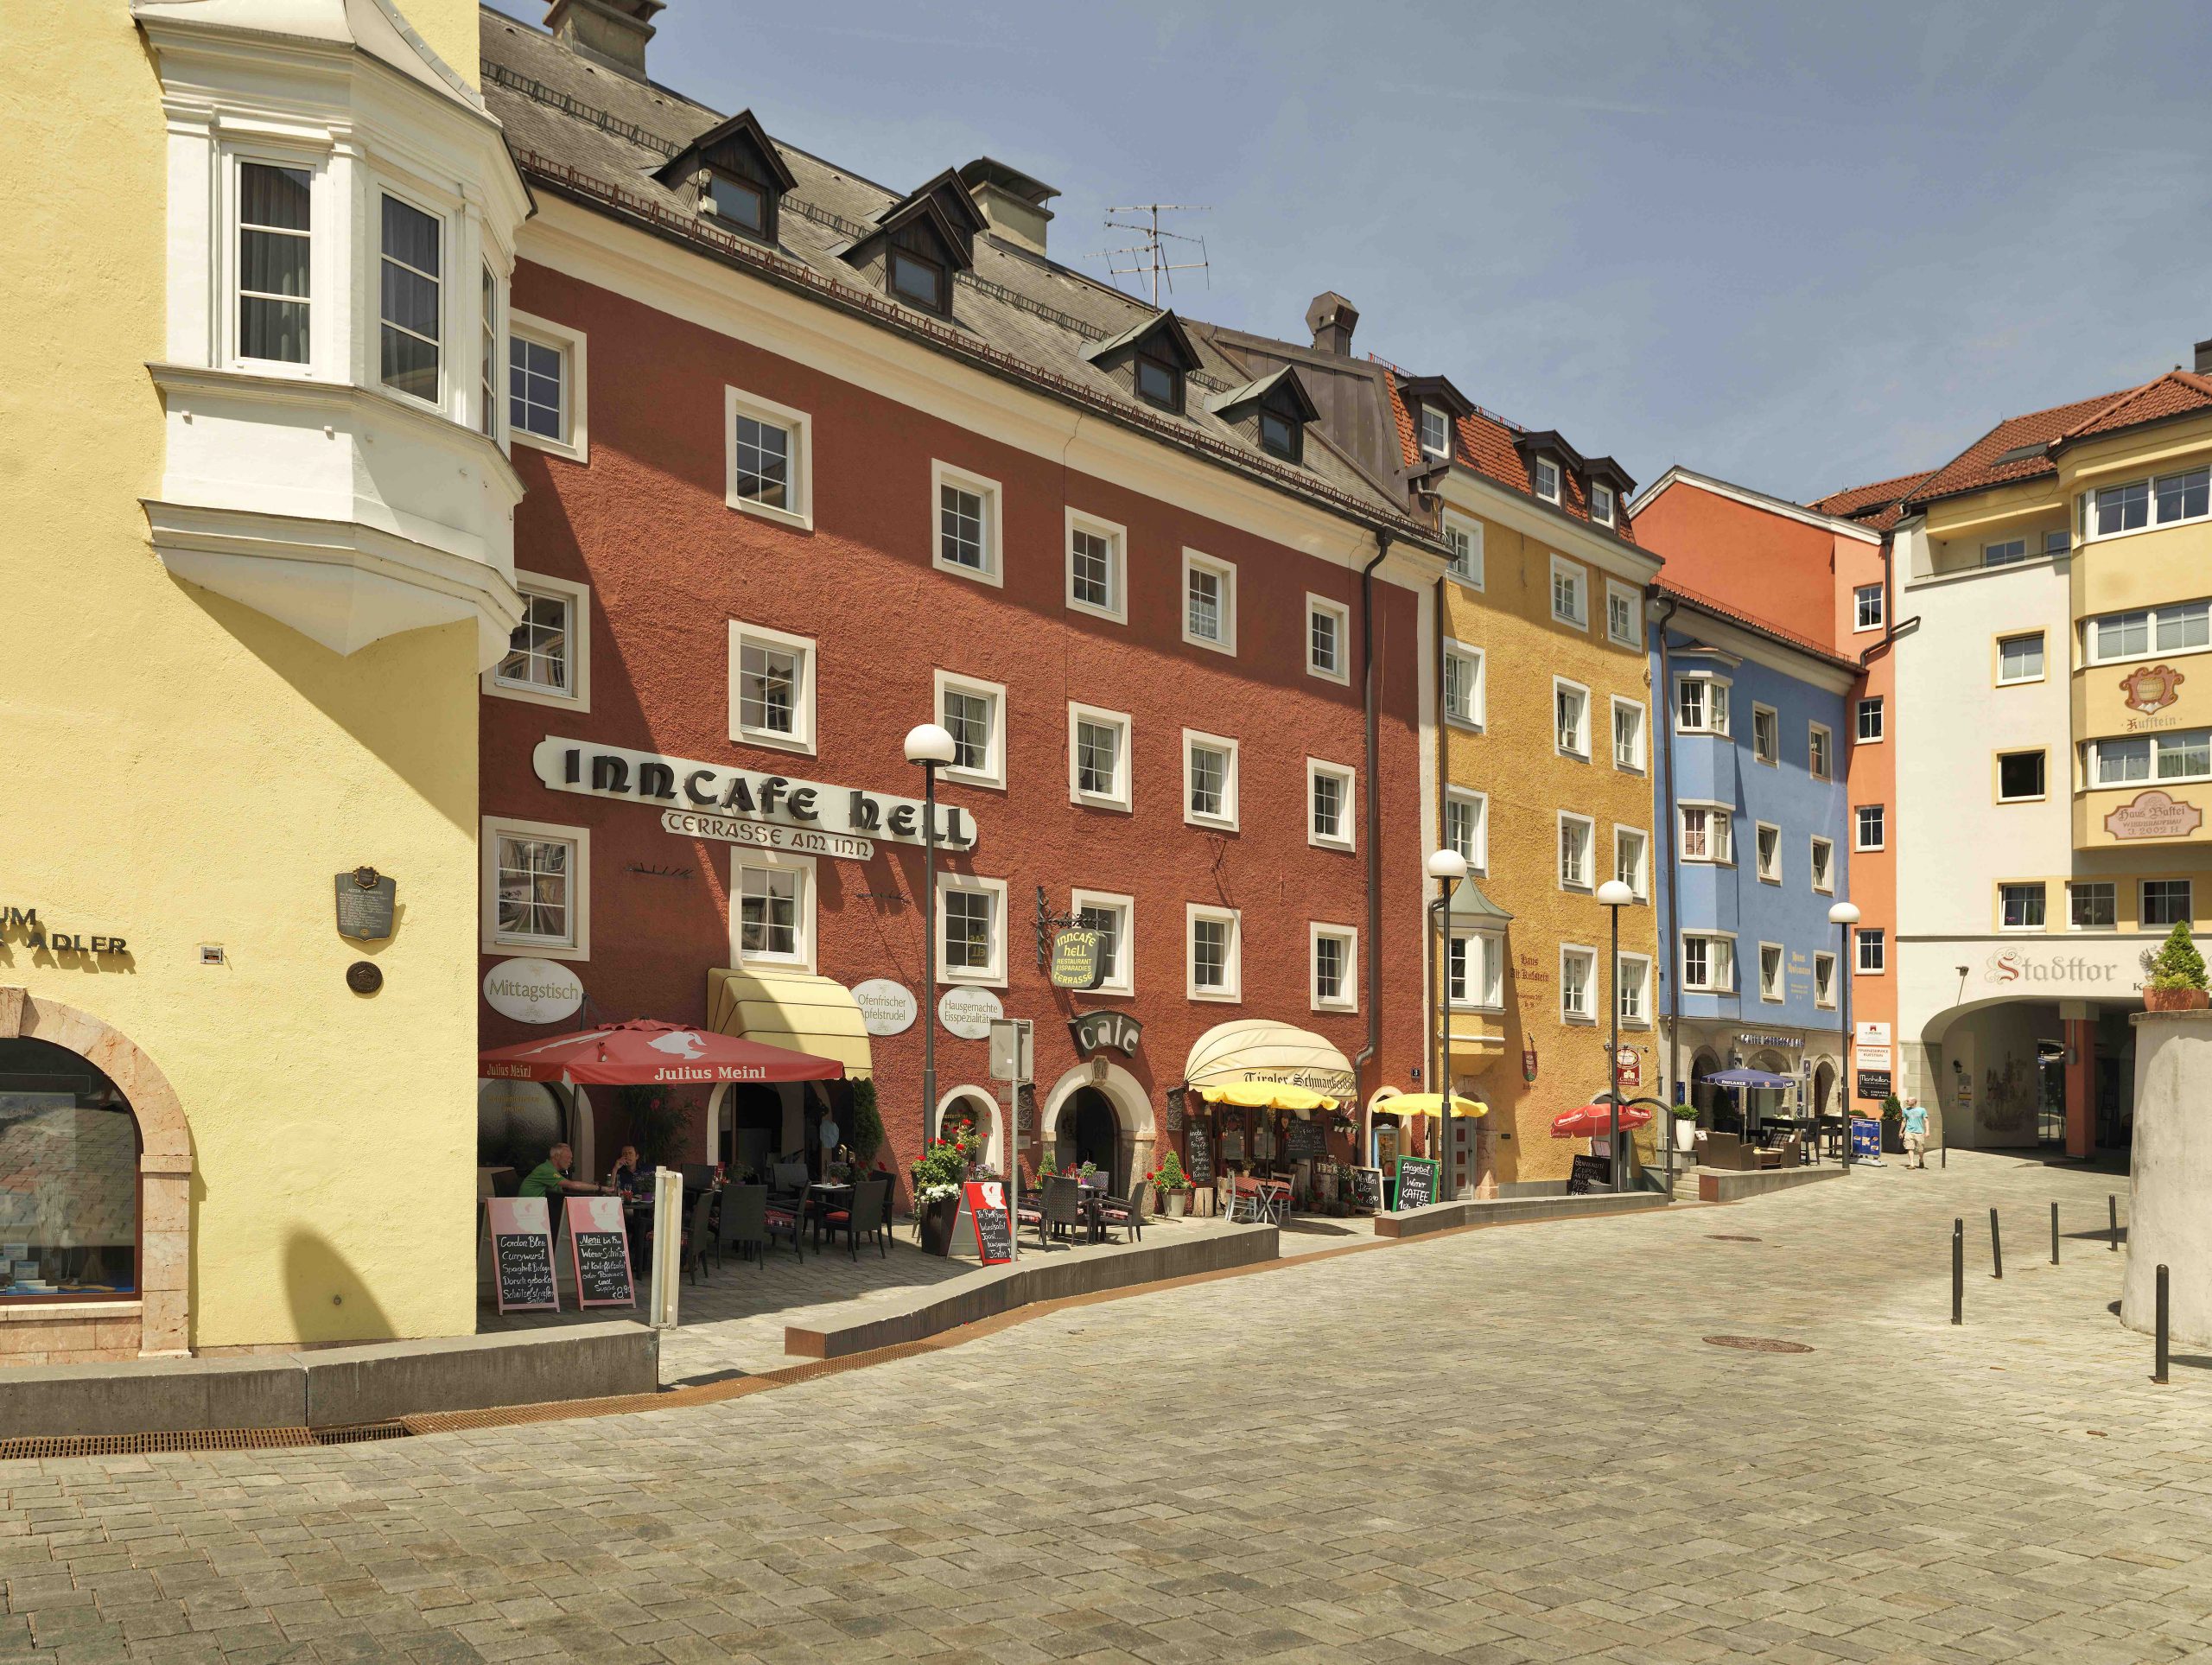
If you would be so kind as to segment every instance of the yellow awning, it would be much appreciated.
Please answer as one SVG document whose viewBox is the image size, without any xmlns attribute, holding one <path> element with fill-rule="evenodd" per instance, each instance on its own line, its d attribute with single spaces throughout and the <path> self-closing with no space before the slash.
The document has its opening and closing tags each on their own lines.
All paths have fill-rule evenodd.
<svg viewBox="0 0 2212 1665">
<path fill-rule="evenodd" d="M 1187 1057 L 1183 1079 L 1211 1101 L 1295 1108 L 1294 1097 L 1276 1097 L 1284 1088 L 1307 1094 L 1303 1108 L 1319 1108 L 1319 1099 L 1344 1099 L 1357 1093 L 1357 1077 L 1350 1062 L 1338 1047 L 1320 1035 L 1270 1019 L 1238 1019 L 1212 1027 L 1199 1037 Z M 1265 1088 L 1270 1095 L 1267 1098 L 1214 1100 L 1210 1089 Z"/>
<path fill-rule="evenodd" d="M 1246 1082 L 1200 1089 L 1200 1095 L 1206 1102 L 1255 1108 L 1270 1108 L 1290 1110 L 1304 1115 L 1314 1109 L 1335 1110 L 1339 1103 L 1336 1098 L 1292 1084 L 1260 1082 Z"/>
<path fill-rule="evenodd" d="M 1440 1121 L 1443 1112 L 1442 1095 L 1425 1093 L 1397 1096 L 1375 1101 L 1370 1107 L 1372 1113 L 1420 1116 Z M 1455 1094 L 1451 1098 L 1451 1114 L 1456 1117 L 1475 1117 L 1485 1115 L 1490 1112 L 1486 1103 Z"/>
<path fill-rule="evenodd" d="M 836 1059 L 842 1063 L 849 1077 L 872 1073 L 870 1042 L 859 1007 L 849 989 L 830 978 L 804 971 L 751 968 L 711 969 L 708 974 L 708 1026 L 718 1033 Z"/>
</svg>

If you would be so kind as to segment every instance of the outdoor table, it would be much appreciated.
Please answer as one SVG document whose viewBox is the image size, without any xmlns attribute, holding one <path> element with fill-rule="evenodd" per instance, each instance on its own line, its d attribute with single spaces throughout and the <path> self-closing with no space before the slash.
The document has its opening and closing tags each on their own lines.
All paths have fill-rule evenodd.
<svg viewBox="0 0 2212 1665">
<path fill-rule="evenodd" d="M 855 1186 L 852 1182 L 817 1180 L 810 1182 L 807 1188 L 805 1212 L 814 1222 L 816 1244 L 819 1247 L 823 1226 L 832 1207 L 842 1206 L 849 1210 L 854 1200 Z"/>
</svg>

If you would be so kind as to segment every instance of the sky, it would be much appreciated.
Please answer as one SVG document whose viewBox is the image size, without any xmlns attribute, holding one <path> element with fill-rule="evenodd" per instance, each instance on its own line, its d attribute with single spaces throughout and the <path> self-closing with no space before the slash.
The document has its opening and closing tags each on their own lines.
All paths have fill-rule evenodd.
<svg viewBox="0 0 2212 1665">
<path fill-rule="evenodd" d="M 1299 339 L 1311 297 L 1334 289 L 1362 312 L 1354 345 L 1419 374 L 1442 374 L 1486 409 L 1615 459 L 1647 485 L 1675 462 L 1796 500 L 1948 461 L 2003 416 L 2125 387 L 2183 364 L 2212 325 L 2212 102 L 2204 93 L 2212 16 L 2198 0 L 1995 3 L 1485 3 L 1065 4 L 1052 0 L 766 5 L 760 0 L 671 0 L 648 52 L 652 78 L 721 112 L 750 106 L 776 137 L 899 190 L 985 154 L 1057 186 L 1052 257 L 1103 278 L 1109 207 L 1154 200 L 1203 207 L 1162 221 L 1205 240 L 1209 270 L 1177 274 L 1172 304 L 1192 317 Z M 541 22 L 538 0 L 498 0 L 498 10 Z"/>
</svg>

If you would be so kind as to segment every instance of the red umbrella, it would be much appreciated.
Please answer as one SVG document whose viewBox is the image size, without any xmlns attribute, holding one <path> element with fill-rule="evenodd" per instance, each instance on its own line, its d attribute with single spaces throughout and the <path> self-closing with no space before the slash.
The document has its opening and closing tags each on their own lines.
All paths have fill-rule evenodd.
<svg viewBox="0 0 2212 1665">
<path fill-rule="evenodd" d="M 847 1073 L 841 1061 L 653 1020 L 641 1019 L 480 1052 L 480 1069 L 485 1077 L 594 1084 L 753 1083 L 838 1079 Z"/>
<path fill-rule="evenodd" d="M 1554 1138 L 1592 1137 L 1609 1134 L 1611 1109 L 1605 1103 L 1590 1103 L 1555 1116 L 1550 1125 Z M 1624 1131 L 1649 1124 L 1653 1112 L 1647 1107 L 1634 1103 L 1624 1103 L 1619 1109 L 1619 1125 Z"/>
</svg>

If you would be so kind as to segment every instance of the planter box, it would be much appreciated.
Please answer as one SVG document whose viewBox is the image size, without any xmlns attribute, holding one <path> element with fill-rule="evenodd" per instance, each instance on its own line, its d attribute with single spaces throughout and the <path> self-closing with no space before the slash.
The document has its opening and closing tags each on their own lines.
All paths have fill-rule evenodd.
<svg viewBox="0 0 2212 1665">
<path fill-rule="evenodd" d="M 949 1255 L 954 1230 L 960 1213 L 962 1199 L 957 1196 L 939 1199 L 919 1205 L 919 1219 L 921 1247 L 925 1252 L 942 1257 Z"/>
<path fill-rule="evenodd" d="M 2212 995 L 2204 990 L 2188 988 L 2169 989 L 2146 988 L 2145 991 L 2145 1009 L 2155 1012 L 2204 1010 L 2212 1007 Z"/>
</svg>

